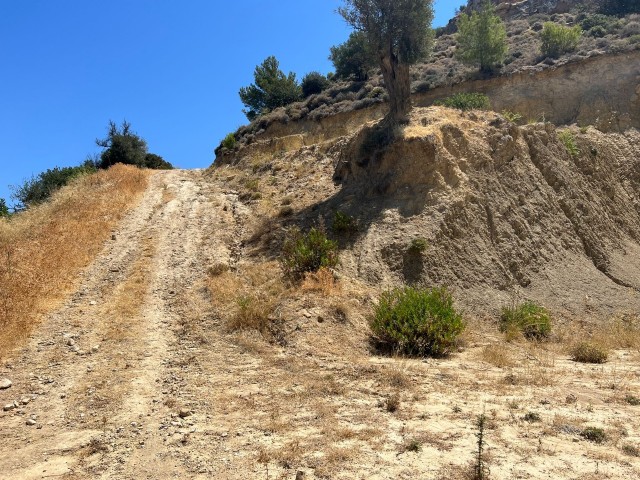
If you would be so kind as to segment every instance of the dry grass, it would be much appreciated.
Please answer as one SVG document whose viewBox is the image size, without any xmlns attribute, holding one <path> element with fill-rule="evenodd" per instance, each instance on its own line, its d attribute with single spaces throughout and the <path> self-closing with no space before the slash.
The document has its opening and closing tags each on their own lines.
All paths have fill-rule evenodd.
<svg viewBox="0 0 640 480">
<path fill-rule="evenodd" d="M 277 313 L 278 304 L 286 291 L 277 262 L 268 262 L 240 269 L 235 272 L 227 271 L 209 271 L 208 287 L 211 294 L 213 303 L 219 313 L 225 320 L 226 326 L 230 331 L 255 330 L 263 334 L 273 334 L 273 321 Z"/>
<path fill-rule="evenodd" d="M 18 215 L 9 221 L 0 221 L 0 357 L 24 340 L 43 315 L 52 309 L 71 287 L 79 271 L 90 263 L 101 250 L 111 231 L 145 189 L 147 185 L 148 173 L 132 167 L 118 165 L 110 169 L 80 179 L 55 194 L 49 202 Z"/>
<path fill-rule="evenodd" d="M 309 292 L 316 292 L 321 294 L 326 297 L 330 296 L 335 292 L 339 291 L 339 287 L 332 272 L 328 269 L 323 267 L 316 272 L 309 272 L 305 274 L 305 277 L 301 287 L 302 291 Z"/>
</svg>

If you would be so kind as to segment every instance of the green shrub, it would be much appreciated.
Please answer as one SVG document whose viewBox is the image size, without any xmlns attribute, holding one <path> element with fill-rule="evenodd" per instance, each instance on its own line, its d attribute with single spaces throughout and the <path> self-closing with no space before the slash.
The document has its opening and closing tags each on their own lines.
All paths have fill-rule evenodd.
<svg viewBox="0 0 640 480">
<path fill-rule="evenodd" d="M 234 133 L 230 133 L 222 140 L 221 145 L 222 147 L 228 150 L 232 150 L 236 147 L 237 141 Z"/>
<path fill-rule="evenodd" d="M 558 58 L 563 54 L 575 50 L 578 44 L 582 31 L 581 26 L 568 27 L 551 22 L 545 22 L 541 35 L 542 43 L 541 52 L 545 57 Z"/>
<path fill-rule="evenodd" d="M 382 294 L 376 307 L 374 318 L 371 323 L 371 328 L 380 346 L 390 347 L 396 351 L 412 355 L 426 356 L 431 355 L 437 356 L 447 354 L 454 347 L 456 338 L 465 328 L 462 317 L 453 306 L 453 298 L 446 288 L 435 288 L 428 290 L 417 289 L 410 287 L 388 291 Z"/>
<path fill-rule="evenodd" d="M 332 230 L 336 233 L 352 233 L 357 231 L 358 227 L 356 219 L 352 217 L 341 211 L 335 211 L 332 227 Z"/>
<path fill-rule="evenodd" d="M 587 427 L 579 434 L 584 438 L 589 441 L 591 441 L 598 444 L 602 443 L 607 439 L 605 431 L 601 428 L 595 427 Z"/>
<path fill-rule="evenodd" d="M 548 311 L 543 307 L 529 301 L 519 305 L 510 307 L 506 307 L 502 309 L 500 330 L 506 332 L 520 331 L 527 339 L 540 339 L 548 337 L 551 331 L 551 320 Z"/>
<path fill-rule="evenodd" d="M 18 208 L 24 208 L 44 202 L 56 191 L 65 186 L 73 179 L 77 177 L 95 172 L 96 168 L 91 162 L 87 162 L 80 166 L 49 169 L 32 178 L 25 181 L 21 186 L 15 187 L 12 196 L 18 203 Z"/>
<path fill-rule="evenodd" d="M 303 77 L 301 85 L 303 98 L 306 98 L 314 94 L 320 93 L 326 89 L 329 85 L 329 81 L 327 77 L 318 72 L 313 71 L 309 73 Z"/>
<path fill-rule="evenodd" d="M 465 111 L 475 109 L 486 110 L 490 109 L 490 104 L 489 99 L 486 95 L 479 93 L 469 93 L 465 92 L 463 93 L 458 93 L 444 99 L 434 102 L 435 105 L 446 106 L 444 107 L 459 109 Z"/>
<path fill-rule="evenodd" d="M 328 239 L 323 227 L 312 228 L 306 233 L 302 233 L 299 229 L 295 228 L 289 231 L 285 239 L 282 249 L 281 263 L 286 276 L 291 278 L 298 279 L 302 278 L 306 272 L 315 272 L 324 267 L 331 268 L 336 266 L 338 262 L 337 243 Z"/>
<path fill-rule="evenodd" d="M 606 362 L 608 358 L 608 353 L 606 349 L 598 345 L 587 342 L 581 342 L 574 346 L 571 351 L 571 357 L 575 362 L 601 364 Z"/>
<path fill-rule="evenodd" d="M 517 123 L 521 121 L 523 117 L 522 116 L 521 114 L 507 110 L 503 110 L 502 113 L 503 117 L 508 121 L 513 123 Z"/>
<path fill-rule="evenodd" d="M 426 239 L 422 238 L 416 238 L 411 241 L 411 242 L 408 249 L 410 253 L 419 254 L 423 253 L 427 249 L 428 245 L 428 243 Z"/>
<path fill-rule="evenodd" d="M 580 151 L 576 143 L 575 136 L 568 130 L 564 130 L 557 135 L 559 139 L 564 145 L 570 155 L 573 156 L 579 155 Z"/>
<path fill-rule="evenodd" d="M 598 37 L 602 37 L 609 33 L 613 32 L 618 28 L 619 24 L 618 20 L 614 17 L 600 14 L 592 14 L 586 16 L 580 23 L 582 30 L 591 36 Z"/>
</svg>

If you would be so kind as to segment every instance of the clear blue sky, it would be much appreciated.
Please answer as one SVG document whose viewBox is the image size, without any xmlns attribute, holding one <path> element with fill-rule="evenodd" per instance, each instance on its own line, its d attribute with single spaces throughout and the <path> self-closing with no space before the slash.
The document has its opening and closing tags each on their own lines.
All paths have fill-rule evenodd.
<svg viewBox="0 0 640 480">
<path fill-rule="evenodd" d="M 343 42 L 350 31 L 335 11 L 341 0 L 248 0 L 231 2 L 196 0 L 0 0 L 0 196 L 9 199 L 8 185 L 20 184 L 24 179 L 51 167 L 78 165 L 90 154 L 99 152 L 94 139 L 104 136 L 109 119 L 119 122 L 126 118 L 137 133 L 147 140 L 150 150 L 181 168 L 207 167 L 214 160 L 213 150 L 224 135 L 246 122 L 237 93 L 240 87 L 252 83 L 253 69 L 269 55 L 277 56 L 283 70 L 296 72 L 299 77 L 312 70 L 328 73 L 333 68 L 327 58 L 330 46 Z M 444 25 L 463 1 L 437 0 L 435 26 Z"/>
</svg>

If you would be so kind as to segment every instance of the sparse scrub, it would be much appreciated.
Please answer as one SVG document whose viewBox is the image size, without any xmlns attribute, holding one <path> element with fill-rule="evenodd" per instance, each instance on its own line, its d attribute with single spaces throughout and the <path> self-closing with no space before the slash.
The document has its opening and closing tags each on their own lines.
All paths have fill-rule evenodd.
<svg viewBox="0 0 640 480">
<path fill-rule="evenodd" d="M 401 401 L 400 396 L 398 393 L 394 393 L 394 394 L 386 398 L 385 403 L 384 401 L 384 406 L 387 412 L 392 413 L 394 413 L 399 409 Z"/>
<path fill-rule="evenodd" d="M 458 109 L 463 111 L 476 109 L 481 110 L 486 110 L 491 109 L 489 99 L 485 94 L 463 92 L 465 93 L 458 93 L 444 99 L 434 102 L 434 104 L 450 108 Z"/>
<path fill-rule="evenodd" d="M 321 267 L 332 268 L 336 266 L 338 262 L 337 243 L 327 238 L 324 228 L 321 226 L 311 228 L 308 232 L 304 233 L 297 228 L 290 229 L 286 237 L 282 249 L 281 264 L 286 276 L 295 279 L 300 279 L 308 272 L 317 272 Z"/>
<path fill-rule="evenodd" d="M 541 418 L 539 414 L 535 412 L 528 412 L 523 416 L 523 420 L 529 423 L 533 423 L 540 422 Z"/>
<path fill-rule="evenodd" d="M 597 344 L 590 342 L 580 342 L 573 347 L 571 351 L 571 357 L 573 361 L 584 363 L 588 363 L 601 364 L 606 362 L 608 358 L 608 351 L 603 347 Z"/>
<path fill-rule="evenodd" d="M 269 299 L 260 296 L 248 295 L 242 295 L 236 299 L 237 309 L 229 324 L 229 329 L 233 331 L 240 330 L 255 330 L 264 333 L 268 333 L 270 321 L 269 317 L 273 309 L 273 302 Z"/>
<path fill-rule="evenodd" d="M 582 31 L 581 26 L 568 27 L 551 22 L 546 22 L 541 33 L 541 37 L 542 43 L 541 52 L 545 57 L 557 58 L 564 54 L 575 50 L 578 44 Z"/>
<path fill-rule="evenodd" d="M 508 121 L 513 123 L 517 123 L 521 121 L 523 117 L 522 116 L 521 114 L 507 110 L 503 110 L 502 113 L 503 117 Z"/>
<path fill-rule="evenodd" d="M 514 331 L 520 332 L 525 338 L 538 340 L 546 338 L 551 334 L 551 320 L 548 312 L 544 307 L 540 306 L 533 302 L 529 301 L 516 306 L 506 307 L 502 309 L 500 329 L 508 335 L 513 335 Z"/>
<path fill-rule="evenodd" d="M 302 286 L 302 290 L 305 291 L 318 292 L 325 296 L 330 296 L 338 287 L 333 273 L 328 268 L 322 267 L 316 272 L 306 272 L 304 275 L 304 280 Z"/>
<path fill-rule="evenodd" d="M 580 151 L 578 147 L 576 142 L 575 137 L 572 132 L 568 130 L 564 130 L 558 134 L 558 138 L 563 144 L 571 156 L 576 156 L 580 154 Z"/>
<path fill-rule="evenodd" d="M 629 456 L 636 457 L 640 457 L 640 449 L 638 446 L 630 444 L 624 444 L 621 449 L 623 453 L 624 453 Z"/>
<path fill-rule="evenodd" d="M 454 346 L 457 336 L 463 331 L 465 326 L 461 316 L 453 306 L 453 298 L 445 287 L 423 290 L 407 287 L 383 293 L 375 310 L 375 316 L 371 323 L 371 327 L 379 346 L 388 348 L 411 355 L 426 356 L 432 355 L 436 356 L 448 354 Z"/>
<path fill-rule="evenodd" d="M 511 357 L 503 345 L 493 344 L 484 347 L 481 354 L 481 359 L 486 362 L 499 368 L 503 368 L 513 366 L 514 363 Z"/>
<path fill-rule="evenodd" d="M 353 217 L 339 210 L 334 213 L 332 228 L 333 232 L 339 234 L 348 234 L 356 232 L 358 228 L 357 220 Z"/>
<path fill-rule="evenodd" d="M 597 427 L 587 427 L 580 432 L 580 436 L 589 441 L 600 444 L 605 442 L 607 438 L 605 431 L 601 428 Z"/>
<path fill-rule="evenodd" d="M 477 431 L 475 435 L 477 440 L 476 443 L 477 450 L 476 451 L 476 458 L 474 464 L 472 479 L 475 480 L 485 480 L 489 478 L 489 470 L 485 458 L 485 450 L 486 444 L 485 435 L 485 431 L 487 427 L 487 418 L 484 413 L 479 415 L 476 422 Z"/>
<path fill-rule="evenodd" d="M 232 150 L 236 147 L 237 141 L 235 136 L 234 133 L 228 133 L 222 141 L 221 144 L 222 147 L 228 150 Z"/>
<path fill-rule="evenodd" d="M 632 395 L 627 395 L 625 398 L 626 403 L 632 406 L 640 406 L 640 397 L 639 397 Z"/>
</svg>

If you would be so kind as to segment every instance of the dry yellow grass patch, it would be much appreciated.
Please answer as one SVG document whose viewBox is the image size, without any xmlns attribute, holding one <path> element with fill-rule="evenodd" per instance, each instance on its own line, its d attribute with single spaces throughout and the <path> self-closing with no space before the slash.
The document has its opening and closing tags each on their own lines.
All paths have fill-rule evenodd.
<svg viewBox="0 0 640 480">
<path fill-rule="evenodd" d="M 133 167 L 118 165 L 111 169 L 81 178 L 57 192 L 49 202 L 16 216 L 9 221 L 0 220 L 0 358 L 26 337 L 43 314 L 51 310 L 69 289 L 80 270 L 88 265 L 100 251 L 112 230 L 147 186 L 148 173 Z"/>
<path fill-rule="evenodd" d="M 286 291 L 282 278 L 279 265 L 275 262 L 267 262 L 242 268 L 235 272 L 225 270 L 218 274 L 218 269 L 214 272 L 210 272 L 208 286 L 214 305 L 225 320 L 227 328 L 232 331 L 245 330 L 256 330 L 264 334 L 272 333 L 271 328 L 274 318 L 277 314 L 277 308 L 279 303 Z"/>
<path fill-rule="evenodd" d="M 338 285 L 332 272 L 324 267 L 315 272 L 306 273 L 301 288 L 303 292 L 317 292 L 326 297 L 330 296 L 340 290 L 340 286 Z"/>
</svg>

